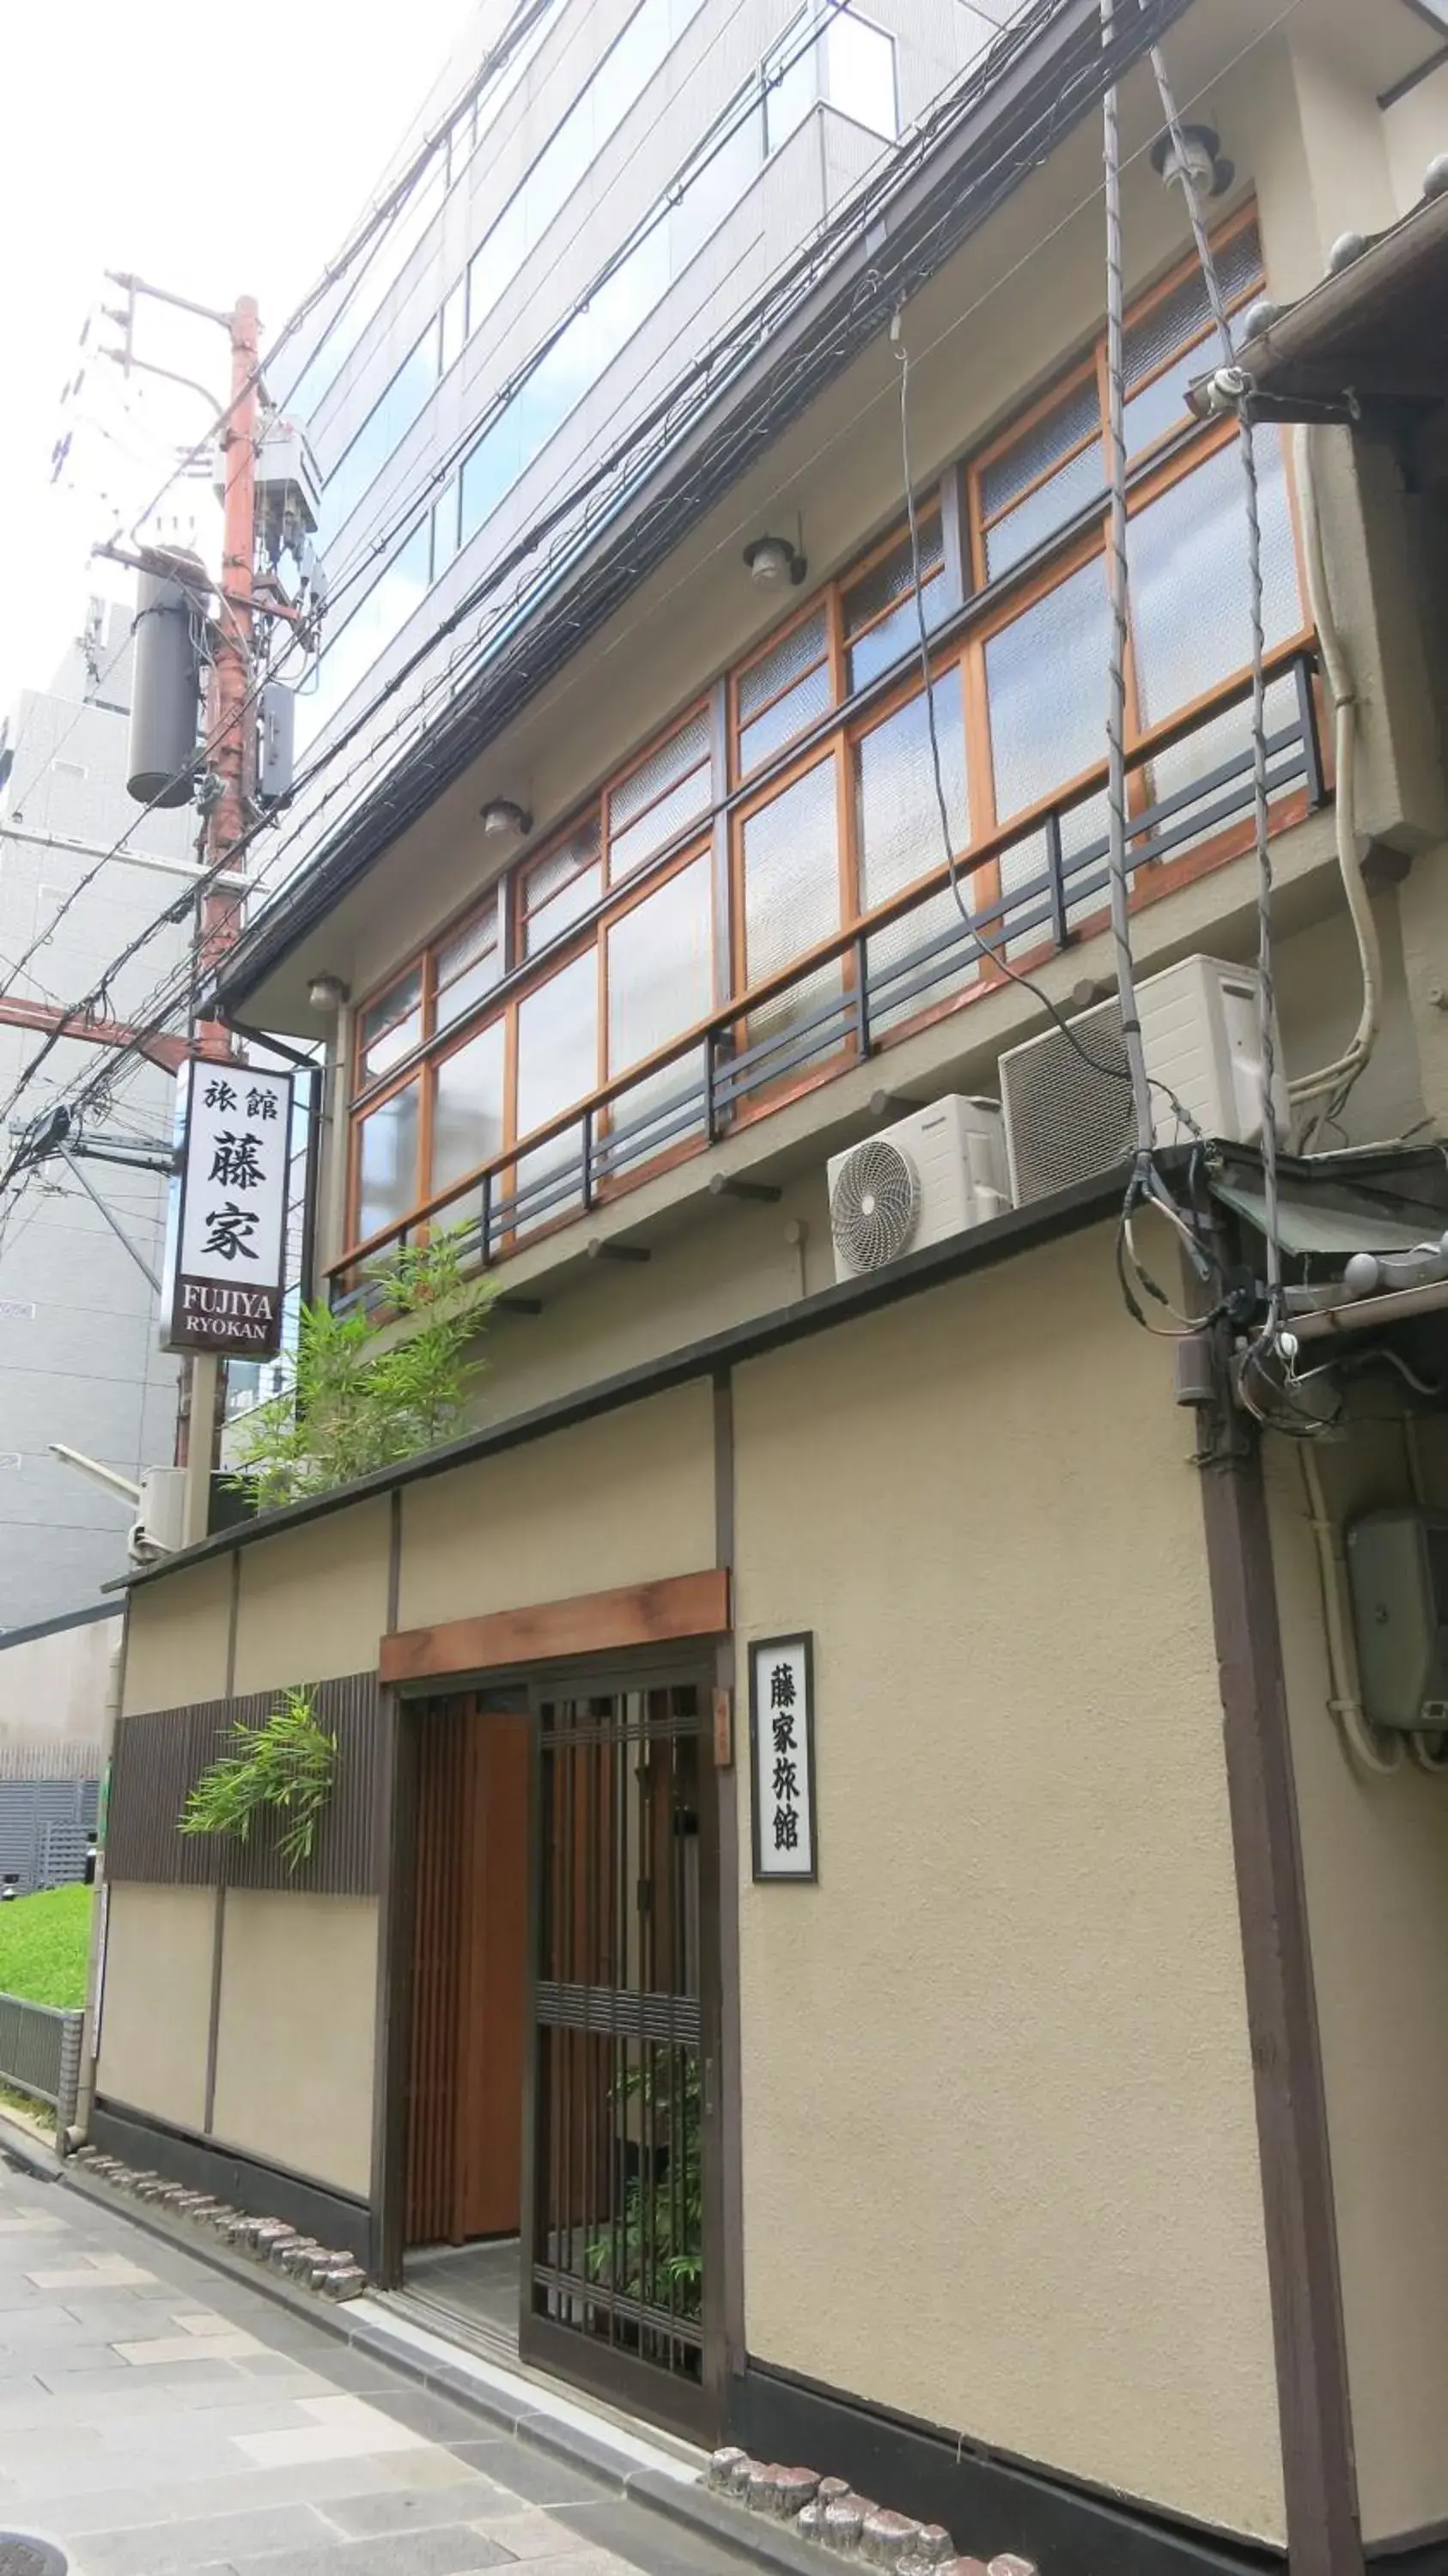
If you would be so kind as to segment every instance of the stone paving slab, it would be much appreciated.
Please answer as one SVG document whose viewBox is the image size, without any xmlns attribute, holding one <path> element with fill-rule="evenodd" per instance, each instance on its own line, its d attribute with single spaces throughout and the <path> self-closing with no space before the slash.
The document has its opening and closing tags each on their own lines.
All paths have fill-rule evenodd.
<svg viewBox="0 0 1448 2576">
<path fill-rule="evenodd" d="M 350 2346 L 305 2315 L 216 2270 L 97 2200 L 0 2164 L 0 2525 L 51 2541 L 69 2556 L 71 2576 L 473 2576 L 473 2571 L 518 2568 L 530 2576 L 740 2576 L 740 2554 L 693 2540 L 620 2494 L 621 2476 L 552 2454 L 381 2356 Z"/>
</svg>

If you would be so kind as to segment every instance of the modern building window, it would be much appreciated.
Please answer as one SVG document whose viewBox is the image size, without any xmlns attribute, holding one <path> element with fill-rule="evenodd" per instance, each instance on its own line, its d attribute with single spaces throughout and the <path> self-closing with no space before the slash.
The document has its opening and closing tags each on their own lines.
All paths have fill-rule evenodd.
<svg viewBox="0 0 1448 2576">
<path fill-rule="evenodd" d="M 766 158 L 776 153 L 821 102 L 885 139 L 893 139 L 899 131 L 894 39 L 854 8 L 823 5 L 825 0 L 813 0 L 789 25 L 765 58 L 761 76 L 764 147 Z"/>
<path fill-rule="evenodd" d="M 609 1189 L 705 1134 L 704 1048 L 691 1043 L 606 1101 L 598 1094 L 728 1006 L 714 1030 L 715 1118 L 754 1114 L 853 1060 L 863 965 L 875 1038 L 965 1001 L 998 975 L 993 946 L 1014 961 L 1103 910 L 1105 672 L 1109 653 L 1099 344 L 919 504 L 915 537 L 898 525 L 795 611 L 643 752 L 632 755 L 552 840 L 514 865 L 508 889 L 441 936 L 359 1016 L 357 1127 L 417 1086 L 407 1058 L 421 1045 L 435 1070 L 428 1149 L 415 1107 L 392 1108 L 392 1126 L 358 1148 L 353 1261 L 411 1138 L 411 1221 L 460 1206 L 491 1163 L 497 1243 L 580 1206 L 586 1145 L 592 1189 Z M 1127 724 L 1132 823 L 1184 789 L 1172 811 L 1170 859 L 1233 855 L 1250 823 L 1223 826 L 1210 799 L 1194 825 L 1189 791 L 1247 744 L 1243 679 L 1249 656 L 1239 465 L 1231 423 L 1194 424 L 1182 398 L 1210 328 L 1193 263 L 1186 262 L 1127 315 L 1135 442 L 1128 507 L 1130 649 Z M 1258 431 L 1270 728 L 1285 726 L 1297 701 L 1286 654 L 1306 643 L 1287 455 L 1277 432 Z M 1225 225 L 1217 253 L 1234 302 L 1258 288 L 1257 238 L 1249 213 Z M 518 1156 L 530 1132 L 576 1110 L 560 1137 Z M 1090 860 L 1050 892 L 1047 839 L 1064 861 Z M 514 972 L 502 977 L 501 905 L 512 905 Z M 800 980 L 760 1001 L 760 985 L 797 965 Z M 1175 880 L 1148 852 L 1142 890 Z M 496 1217 L 511 1188 L 524 1191 L 524 1213 Z M 1187 713 L 1192 729 L 1155 745 Z"/>
</svg>

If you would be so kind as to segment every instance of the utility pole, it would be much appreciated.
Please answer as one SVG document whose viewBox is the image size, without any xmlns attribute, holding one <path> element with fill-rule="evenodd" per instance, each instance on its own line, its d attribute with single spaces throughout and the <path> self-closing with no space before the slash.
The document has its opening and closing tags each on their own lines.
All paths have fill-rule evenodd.
<svg viewBox="0 0 1448 2576">
<path fill-rule="evenodd" d="M 251 790 L 253 728 L 247 720 L 252 664 L 256 441 L 258 410 L 258 308 L 254 297 L 241 296 L 228 319 L 231 357 L 230 405 L 220 446 L 224 489 L 222 568 L 208 720 L 216 787 L 206 826 L 206 875 L 197 907 L 196 980 L 208 979 L 238 935 L 238 896 L 220 889 L 232 854 L 246 834 Z M 205 1538 L 222 1400 L 224 1363 L 216 1353 L 197 1353 L 189 1359 L 189 1391 L 178 1443 L 178 1461 L 186 1470 L 183 1516 L 183 1545 Z M 193 1032 L 202 1047 L 219 1055 L 230 1051 L 229 1031 L 209 1022 Z"/>
</svg>

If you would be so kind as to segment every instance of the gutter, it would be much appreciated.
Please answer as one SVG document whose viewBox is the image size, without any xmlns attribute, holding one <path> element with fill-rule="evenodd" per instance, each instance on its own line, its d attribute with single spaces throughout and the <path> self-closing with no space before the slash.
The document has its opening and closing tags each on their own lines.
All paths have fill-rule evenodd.
<svg viewBox="0 0 1448 2576">
<path fill-rule="evenodd" d="M 1190 0 L 1142 0 L 1125 34 L 1103 47 L 1098 0 L 1066 0 L 932 152 L 903 178 L 896 192 L 776 329 L 761 328 L 754 353 L 670 446 L 646 484 L 616 506 L 550 597 L 537 603 L 468 691 L 429 720 L 416 752 L 385 774 L 350 828 L 342 829 L 276 898 L 251 935 L 237 944 L 215 989 L 224 1010 L 243 1002 L 300 941 L 662 563 L 712 506 L 887 326 L 897 306 L 940 269 L 1103 95 L 1190 5 Z M 472 606 L 512 567 L 507 553 L 467 598 Z M 1050 106 L 1049 140 L 1043 145 L 1038 130 L 1043 102 Z M 534 543 L 525 533 L 511 556 L 526 562 Z"/>
</svg>

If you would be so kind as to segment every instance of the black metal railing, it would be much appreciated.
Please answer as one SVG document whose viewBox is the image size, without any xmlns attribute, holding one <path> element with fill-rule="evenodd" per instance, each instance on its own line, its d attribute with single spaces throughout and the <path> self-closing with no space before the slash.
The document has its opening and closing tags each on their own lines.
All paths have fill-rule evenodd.
<svg viewBox="0 0 1448 2576">
<path fill-rule="evenodd" d="M 943 867 L 840 932 L 499 1155 L 469 1181 L 451 1186 L 353 1251 L 330 1273 L 332 1303 L 340 1308 L 377 1302 L 365 1265 L 445 1224 L 457 1230 L 465 1265 L 490 1268 L 547 1227 L 586 1214 L 681 1151 L 706 1148 L 812 1079 L 859 1064 L 939 1007 L 999 981 L 1001 955 L 1012 965 L 1064 949 L 1098 923 L 1108 898 L 1110 870 L 1102 769 L 966 854 L 951 878 Z M 1170 862 L 1220 842 L 1232 856 L 1254 800 L 1253 749 L 1247 730 L 1223 757 L 1158 795 L 1154 774 L 1187 744 L 1245 706 L 1251 683 L 1244 678 L 1187 718 L 1157 729 L 1129 757 L 1129 772 L 1152 792 L 1131 816 L 1126 863 L 1134 884 Z M 1268 794 L 1280 830 L 1286 799 L 1314 810 L 1325 798 L 1311 649 L 1298 646 L 1269 661 Z M 999 890 L 973 908 L 968 890 L 987 871 L 996 870 Z"/>
</svg>

